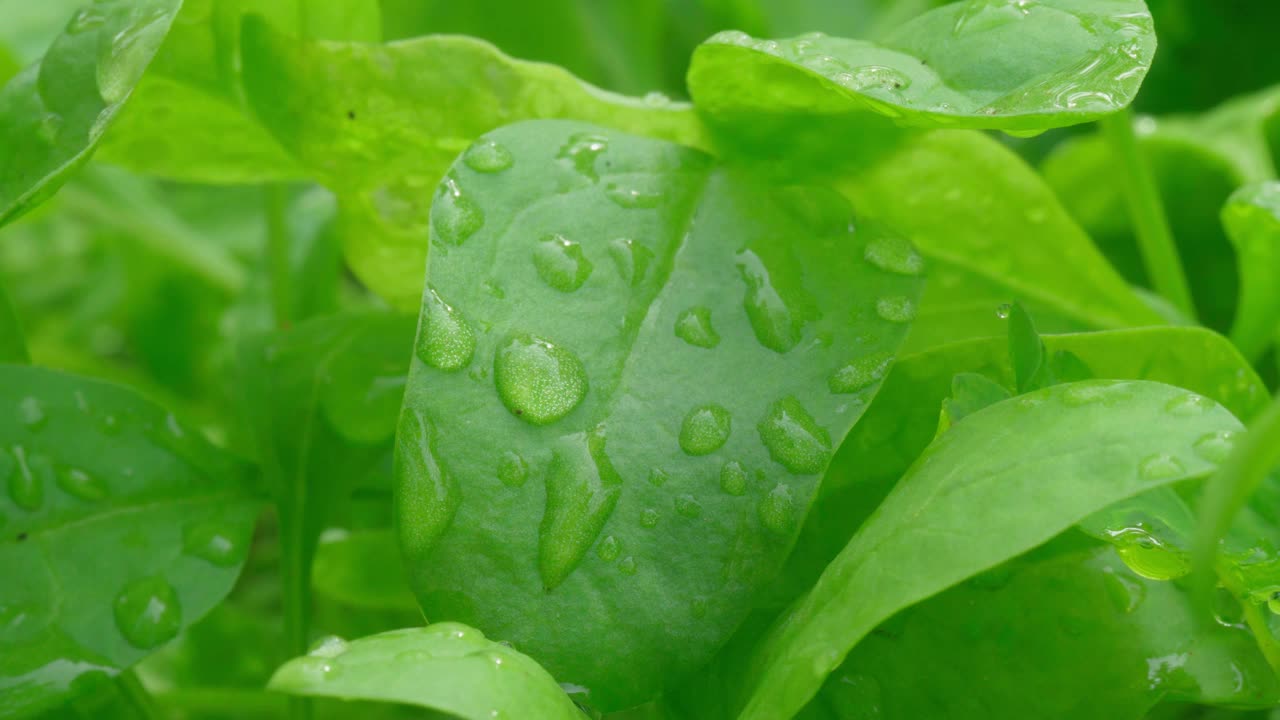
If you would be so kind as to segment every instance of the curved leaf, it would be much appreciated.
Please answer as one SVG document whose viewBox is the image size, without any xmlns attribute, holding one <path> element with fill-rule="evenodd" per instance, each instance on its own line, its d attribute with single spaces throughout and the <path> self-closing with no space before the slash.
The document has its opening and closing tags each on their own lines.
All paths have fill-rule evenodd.
<svg viewBox="0 0 1280 720">
<path fill-rule="evenodd" d="M 553 678 L 533 660 L 507 645 L 487 640 L 478 630 L 456 623 L 437 623 L 426 627 L 391 631 L 346 643 L 335 638 L 322 643 L 307 656 L 296 658 L 279 668 L 269 684 L 271 689 L 291 694 L 400 703 L 433 709 L 464 720 L 491 720 L 495 718 L 536 718 L 548 720 L 581 720 L 581 713 Z"/>
<path fill-rule="evenodd" d="M 881 43 L 830 37 L 818 33 L 785 40 L 756 40 L 736 30 L 712 36 L 694 52 L 687 82 L 696 104 L 714 120 L 754 113 L 835 116 L 874 112 L 909 126 L 984 128 L 1032 132 L 1090 121 L 1125 108 L 1137 93 L 1157 47 L 1151 18 L 1142 0 L 967 0 L 931 10 L 895 30 Z"/>
<path fill-rule="evenodd" d="M 128 98 L 165 36 L 182 0 L 106 0 L 86 7 L 72 17 L 63 33 L 57 37 L 42 60 L 14 77 L 0 92 L 0 136 L 6 139 L 0 147 L 0 226 L 45 200 L 85 161 Z"/>
<path fill-rule="evenodd" d="M 1215 466 L 1193 450 L 1195 443 L 1210 433 L 1239 430 L 1241 424 L 1224 409 L 1201 397 L 1197 415 L 1170 411 L 1188 401 L 1187 391 L 1147 381 L 1091 381 L 1055 386 L 994 405 L 972 415 L 936 439 L 810 591 L 781 617 L 754 653 L 742 720 L 793 715 L 816 693 L 825 678 L 872 628 L 898 611 L 1050 539 L 1090 513 L 1148 489 L 1210 474 Z M 1155 471 L 1151 458 L 1167 460 Z"/>
<path fill-rule="evenodd" d="M 295 41 L 250 18 L 243 33 L 244 77 L 248 99 L 264 123 L 313 176 L 336 192 L 340 199 L 347 260 L 363 281 L 398 308 L 414 308 L 422 291 L 422 269 L 426 254 L 430 193 L 455 157 L 484 132 L 520 119 L 567 117 L 697 146 L 703 143 L 701 126 L 689 105 L 670 103 L 652 104 L 595 89 L 557 67 L 508 58 L 486 42 L 466 37 L 431 36 L 382 45 Z"/>
<path fill-rule="evenodd" d="M 859 417 L 907 330 L 920 284 L 921 261 L 908 244 L 865 223 L 852 230 L 849 203 L 829 189 L 766 186 L 686 148 L 567 121 L 536 121 L 509 126 L 480 139 L 449 172 L 433 207 L 432 249 L 417 348 L 397 439 L 398 517 L 412 584 L 429 617 L 469 622 L 518 645 L 564 680 L 590 689 L 592 704 L 602 709 L 625 707 L 657 695 L 665 684 L 702 664 L 743 618 L 751 600 L 784 559 L 832 451 Z M 512 161 L 498 172 L 476 160 L 500 151 Z"/>
<path fill-rule="evenodd" d="M 912 350 L 975 336 L 1003 335 L 1004 329 L 996 308 L 1015 299 L 1023 302 L 1034 314 L 1043 330 L 1057 332 L 1161 323 L 1161 319 L 1126 286 L 1034 171 L 1010 151 L 978 133 L 934 132 L 912 137 L 866 168 L 843 177 L 839 186 L 859 210 L 904 234 L 929 261 L 930 278 L 909 343 Z"/>
<path fill-rule="evenodd" d="M 5 698 L 0 717 L 18 717 L 56 703 L 84 689 L 94 677 L 114 675 L 152 653 L 204 615 L 229 592 L 244 561 L 260 503 L 245 491 L 242 468 L 159 408 L 130 391 L 111 385 L 36 368 L 0 366 L 0 384 L 8 406 L 0 418 L 0 475 L 7 490 L 0 498 L 0 582 L 0 694 Z"/>
<path fill-rule="evenodd" d="M 1240 277 L 1240 295 L 1231 332 L 1232 339 L 1246 356 L 1256 360 L 1269 345 L 1280 340 L 1280 182 L 1271 181 L 1244 186 L 1233 194 L 1222 211 L 1222 224 L 1235 247 Z"/>
</svg>

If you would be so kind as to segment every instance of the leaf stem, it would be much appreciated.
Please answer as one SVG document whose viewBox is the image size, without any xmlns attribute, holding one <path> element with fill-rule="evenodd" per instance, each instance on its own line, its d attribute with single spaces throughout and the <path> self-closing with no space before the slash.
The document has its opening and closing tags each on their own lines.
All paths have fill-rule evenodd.
<svg viewBox="0 0 1280 720">
<path fill-rule="evenodd" d="M 309 628 L 310 594 L 309 589 L 309 575 L 306 560 L 302 499 L 288 496 L 279 508 L 282 550 L 281 577 L 286 649 L 288 658 L 296 657 L 306 653 Z M 289 701 L 289 719 L 294 720 L 309 720 L 311 713 L 311 702 L 305 697 L 291 697 Z"/>
<path fill-rule="evenodd" d="M 267 229 L 267 251 L 273 309 L 277 327 L 288 328 L 291 321 L 292 289 L 291 285 L 290 240 L 285 212 L 287 200 L 285 187 L 276 183 L 265 187 L 265 213 Z"/>
<path fill-rule="evenodd" d="M 134 670 L 128 669 L 117 676 L 116 681 L 119 690 L 136 712 L 137 717 L 147 720 L 161 720 L 161 716 L 150 693 L 141 683 Z"/>
<path fill-rule="evenodd" d="M 1195 311 L 1186 277 L 1154 177 L 1140 150 L 1134 130 L 1134 120 L 1131 111 L 1125 110 L 1099 120 L 1100 127 L 1119 163 L 1126 204 L 1146 270 L 1154 289 L 1189 318 L 1195 319 Z"/>
</svg>

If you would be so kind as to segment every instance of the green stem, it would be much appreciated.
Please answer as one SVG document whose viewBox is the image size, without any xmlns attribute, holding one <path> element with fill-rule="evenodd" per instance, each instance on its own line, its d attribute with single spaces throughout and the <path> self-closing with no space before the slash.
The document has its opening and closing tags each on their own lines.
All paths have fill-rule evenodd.
<svg viewBox="0 0 1280 720">
<path fill-rule="evenodd" d="M 290 251 L 290 239 L 285 214 L 287 199 L 284 187 L 280 185 L 270 185 L 265 188 L 265 209 L 267 229 L 268 261 L 273 309 L 277 327 L 286 328 L 290 325 L 292 299 Z"/>
<path fill-rule="evenodd" d="M 1264 657 L 1275 673 L 1280 677 L 1280 642 L 1271 631 L 1267 615 L 1258 604 L 1252 601 L 1243 585 L 1235 579 L 1230 570 L 1224 567 L 1218 574 L 1223 587 L 1232 595 L 1237 598 L 1242 608 L 1245 621 L 1254 636 L 1256 644 Z"/>
<path fill-rule="evenodd" d="M 1126 110 L 1101 119 L 1099 125 L 1119 163 L 1125 199 L 1138 244 L 1148 276 L 1155 290 L 1189 318 L 1195 320 L 1195 312 L 1186 277 L 1154 177 L 1140 150 L 1134 130 L 1132 113 Z"/>
<path fill-rule="evenodd" d="M 126 670 L 115 679 L 121 693 L 135 710 L 137 716 L 143 720 L 161 720 L 161 715 L 157 709 L 153 697 L 141 683 L 133 670 Z"/>
<path fill-rule="evenodd" d="M 306 653 L 308 644 L 310 601 L 309 574 L 306 560 L 303 516 L 303 500 L 299 491 L 296 497 L 289 497 L 284 501 L 294 507 L 281 507 L 280 512 L 282 555 L 282 587 L 286 650 L 289 657 L 297 657 Z M 311 702 L 302 697 L 290 697 L 289 702 L 289 720 L 308 720 L 311 716 Z"/>
</svg>

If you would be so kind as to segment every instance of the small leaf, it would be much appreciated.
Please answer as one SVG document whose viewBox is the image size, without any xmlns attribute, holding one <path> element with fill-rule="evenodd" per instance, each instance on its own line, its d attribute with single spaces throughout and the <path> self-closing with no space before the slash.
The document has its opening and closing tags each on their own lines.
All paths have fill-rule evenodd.
<svg viewBox="0 0 1280 720">
<path fill-rule="evenodd" d="M 436 623 L 426 627 L 396 630 L 348 642 L 334 639 L 317 647 L 311 654 L 291 660 L 277 670 L 269 685 L 272 690 L 298 695 L 396 703 L 427 708 L 465 720 L 524 717 L 551 720 L 581 720 L 581 713 L 552 677 L 533 660 L 504 643 L 489 641 L 477 630 L 458 623 Z"/>
<path fill-rule="evenodd" d="M 827 674 L 874 627 L 898 611 L 1050 539 L 1093 511 L 1154 487 L 1208 475 L 1216 466 L 1192 452 L 1193 442 L 1210 432 L 1239 430 L 1239 422 L 1219 406 L 1191 416 L 1170 415 L 1164 408 L 1186 391 L 1155 383 L 1132 381 L 1092 381 L 1051 387 L 986 408 L 937 438 L 811 590 L 782 616 L 753 654 L 742 720 L 794 715 L 817 692 Z M 1178 470 L 1154 476 L 1136 471 L 1143 459 L 1158 453 L 1177 459 Z"/>
<path fill-rule="evenodd" d="M 6 139 L 0 147 L 0 226 L 51 196 L 72 172 L 85 162 L 130 95 L 165 36 L 180 6 L 180 0 L 106 0 L 85 7 L 73 16 L 42 60 L 10 80 L 0 91 L 0 136 Z"/>
<path fill-rule="evenodd" d="M 1234 246 L 1240 278 L 1240 295 L 1231 332 L 1232 339 L 1247 357 L 1256 360 L 1269 345 L 1280 340 L 1280 182 L 1272 181 L 1243 186 L 1231 196 L 1222 212 L 1222 222 Z"/>
<path fill-rule="evenodd" d="M 5 687 L 5 711 L 21 716 L 58 703 L 88 687 L 93 676 L 113 676 L 151 654 L 201 618 L 229 592 L 246 557 L 260 502 L 246 491 L 243 468 L 157 406 L 118 386 L 35 368 L 0 365 L 0 386 L 6 405 L 0 419 L 0 576 L 15 580 L 0 583 L 0 645 L 0 687 Z"/>
<path fill-rule="evenodd" d="M 876 112 L 906 126 L 998 129 L 1028 133 L 1090 121 L 1125 108 L 1136 94 L 1155 54 L 1156 40 L 1151 17 L 1142 0 L 966 0 L 929 11 L 893 31 L 880 43 L 813 34 L 782 40 L 756 40 L 739 31 L 725 31 L 704 42 L 693 55 L 688 80 L 691 95 L 727 133 L 744 115 L 778 113 L 832 117 Z"/>
<path fill-rule="evenodd" d="M 511 640 L 565 681 L 591 689 L 590 703 L 603 710 L 628 707 L 659 695 L 664 685 L 703 664 L 745 616 L 757 590 L 767 584 L 786 555 L 830 457 L 874 395 L 908 329 L 922 279 L 916 262 L 900 267 L 871 249 L 896 240 L 872 223 L 855 222 L 848 202 L 828 188 L 770 186 L 689 148 L 578 123 L 534 120 L 501 128 L 476 142 L 505 147 L 515 162 L 497 174 L 470 166 L 465 152 L 438 188 L 434 213 L 465 200 L 484 218 L 465 238 L 434 227 L 418 345 L 452 345 L 465 334 L 470 350 L 453 363 L 414 362 L 397 442 L 398 519 L 410 580 L 428 617 L 464 621 Z M 691 342 L 681 323 L 694 308 L 719 342 Z M 559 266 L 579 281 L 568 287 L 539 265 L 549 236 Z M 650 197 L 645 203 L 616 202 L 617 190 Z M 915 254 L 898 240 L 893 259 Z M 441 303 L 450 307 L 451 322 L 439 321 Z"/>
<path fill-rule="evenodd" d="M 948 429 L 969 415 L 1008 398 L 1012 395 L 1005 387 L 983 375 L 967 372 L 958 374 L 953 378 L 951 396 L 943 400 L 943 414 L 940 424 L 940 430 Z"/>
<path fill-rule="evenodd" d="M 1045 360 L 1046 352 L 1044 346 L 1028 312 L 1020 303 L 1014 302 L 1008 316 L 1009 328 L 1008 332 L 1010 361 L 1014 374 L 1017 392 L 1023 393 L 1037 388 L 1038 377 L 1047 368 Z"/>
</svg>

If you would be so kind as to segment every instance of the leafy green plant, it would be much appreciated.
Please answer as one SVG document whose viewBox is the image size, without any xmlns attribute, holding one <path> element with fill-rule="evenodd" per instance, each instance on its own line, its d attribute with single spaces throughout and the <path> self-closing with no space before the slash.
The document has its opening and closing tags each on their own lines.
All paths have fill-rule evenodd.
<svg viewBox="0 0 1280 720">
<path fill-rule="evenodd" d="M 1204 9 L 1187 0 L 725 0 L 574 3 L 242 0 L 0 2 L 0 718 L 608 718 L 615 720 L 1014 718 L 1258 718 L 1280 706 L 1280 399 L 1280 120 L 1263 10 Z"/>
</svg>

